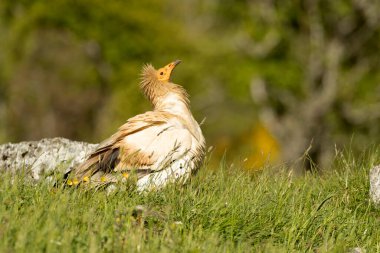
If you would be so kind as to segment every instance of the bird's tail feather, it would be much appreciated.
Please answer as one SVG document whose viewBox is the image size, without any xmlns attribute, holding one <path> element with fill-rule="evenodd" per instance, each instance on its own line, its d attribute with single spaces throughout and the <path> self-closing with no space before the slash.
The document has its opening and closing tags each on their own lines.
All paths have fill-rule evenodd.
<svg viewBox="0 0 380 253">
<path fill-rule="evenodd" d="M 97 168 L 99 166 L 96 166 L 99 162 L 100 157 L 99 156 L 95 156 L 88 159 L 82 163 L 76 168 L 75 167 L 73 173 L 74 171 L 73 177 L 79 180 L 84 180 L 82 179 L 86 176 L 91 176 Z"/>
</svg>

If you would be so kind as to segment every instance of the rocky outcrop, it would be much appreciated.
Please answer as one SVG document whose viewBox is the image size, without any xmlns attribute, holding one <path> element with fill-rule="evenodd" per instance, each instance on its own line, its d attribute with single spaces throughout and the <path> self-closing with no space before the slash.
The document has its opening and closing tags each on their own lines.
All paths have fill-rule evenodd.
<svg viewBox="0 0 380 253">
<path fill-rule="evenodd" d="M 42 176 L 50 173 L 54 171 L 62 171 L 62 173 L 82 162 L 89 154 L 95 150 L 97 144 L 93 144 L 68 140 L 64 138 L 53 138 L 51 139 L 43 139 L 39 141 L 24 142 L 18 143 L 11 143 L 0 145 L 0 172 L 5 171 L 13 173 L 23 170 L 34 179 L 38 180 Z"/>
<path fill-rule="evenodd" d="M 370 195 L 371 199 L 376 205 L 380 206 L 380 165 L 379 165 L 375 167 L 370 171 Z"/>
</svg>

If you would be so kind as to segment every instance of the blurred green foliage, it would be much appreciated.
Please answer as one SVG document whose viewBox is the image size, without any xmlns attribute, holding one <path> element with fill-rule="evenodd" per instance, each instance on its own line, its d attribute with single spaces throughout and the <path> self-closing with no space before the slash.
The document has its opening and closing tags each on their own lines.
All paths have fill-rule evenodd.
<svg viewBox="0 0 380 253">
<path fill-rule="evenodd" d="M 98 142 L 110 134 L 129 117 L 149 109 L 149 105 L 138 91 L 139 73 L 143 64 L 149 62 L 158 68 L 177 58 L 183 60 L 173 79 L 187 89 L 192 97 L 192 109 L 198 121 L 207 118 L 203 127 L 209 144 L 217 146 L 217 153 L 225 148 L 245 154 L 261 151 L 251 146 L 252 130 L 258 122 L 266 126 L 283 149 L 288 146 L 300 146 L 297 150 L 284 156 L 285 160 L 298 158 L 314 138 L 313 150 L 316 160 L 321 160 L 321 150 L 331 151 L 335 144 L 342 145 L 349 143 L 353 134 L 357 141 L 352 145 L 358 148 L 380 140 L 380 61 L 378 55 L 380 47 L 380 4 L 373 1 L 340 0 L 336 1 L 247 1 L 217 0 L 207 1 L 187 0 L 183 1 L 163 0 L 138 1 L 62 0 L 47 1 L 39 0 L 1 0 L 0 5 L 0 135 L 1 141 L 18 141 L 59 135 L 75 139 Z M 267 119 L 271 117 L 285 129 L 280 131 Z M 314 105 L 313 101 L 326 101 L 323 105 Z M 264 93 L 255 94 L 260 86 Z M 287 122 L 302 122 L 289 126 Z M 254 85 L 257 80 L 265 86 Z M 301 131 L 302 136 L 292 138 Z"/>
</svg>

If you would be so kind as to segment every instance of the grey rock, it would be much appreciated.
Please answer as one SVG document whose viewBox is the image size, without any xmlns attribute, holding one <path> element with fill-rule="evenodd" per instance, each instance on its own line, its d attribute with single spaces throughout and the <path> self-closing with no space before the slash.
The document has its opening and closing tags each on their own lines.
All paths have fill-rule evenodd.
<svg viewBox="0 0 380 253">
<path fill-rule="evenodd" d="M 59 170 L 63 173 L 82 162 L 92 152 L 96 149 L 97 145 L 83 142 L 72 141 L 64 138 L 53 138 L 51 139 L 44 139 L 37 141 L 14 143 L 9 143 L 0 145 L 0 172 L 5 172 L 15 173 L 25 170 L 27 175 L 29 175 L 36 180 L 40 179 L 42 175 L 45 175 L 51 172 Z"/>
<path fill-rule="evenodd" d="M 371 169 L 370 174 L 370 196 L 372 200 L 375 204 L 380 206 L 380 165 L 377 166 Z"/>
</svg>

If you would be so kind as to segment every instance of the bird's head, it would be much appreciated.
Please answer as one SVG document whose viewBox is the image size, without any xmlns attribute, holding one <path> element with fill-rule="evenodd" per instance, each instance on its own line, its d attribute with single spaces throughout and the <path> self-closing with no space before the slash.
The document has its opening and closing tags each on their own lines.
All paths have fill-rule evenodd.
<svg viewBox="0 0 380 253">
<path fill-rule="evenodd" d="M 161 68 L 156 71 L 157 79 L 161 81 L 169 81 L 171 76 L 171 74 L 173 70 L 177 65 L 181 63 L 181 60 L 177 60 L 173 62 L 172 62 L 165 66 Z"/>
<path fill-rule="evenodd" d="M 157 70 L 150 64 L 145 65 L 142 71 L 142 86 L 144 86 L 147 84 L 155 84 L 158 82 L 164 83 L 170 81 L 171 74 L 174 68 L 181 62 L 180 60 L 176 60 Z"/>
<path fill-rule="evenodd" d="M 144 93 L 150 101 L 154 104 L 169 93 L 173 93 L 178 94 L 188 104 L 188 96 L 186 92 L 183 88 L 178 85 L 171 82 L 170 80 L 173 69 L 182 61 L 176 60 L 157 70 L 150 64 L 144 65 L 141 76 L 141 81 L 140 86 Z"/>
</svg>

